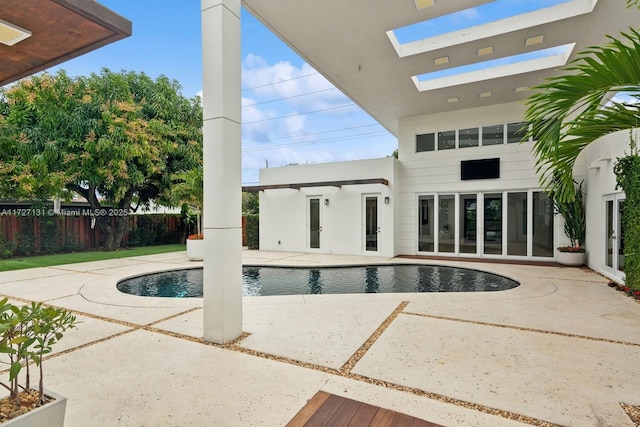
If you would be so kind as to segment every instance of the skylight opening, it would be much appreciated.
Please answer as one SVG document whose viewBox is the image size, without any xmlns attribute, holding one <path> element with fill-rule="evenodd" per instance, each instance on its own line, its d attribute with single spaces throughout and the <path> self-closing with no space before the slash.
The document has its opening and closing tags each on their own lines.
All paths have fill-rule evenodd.
<svg viewBox="0 0 640 427">
<path fill-rule="evenodd" d="M 519 2 L 516 9 L 513 0 L 496 0 L 487 4 L 414 24 L 393 30 L 396 38 L 400 44 L 404 44 L 432 37 L 443 35 L 448 33 L 498 21 L 507 18 L 573 1 L 574 0 L 543 0 Z M 518 10 L 516 15 L 513 11 Z"/>
<path fill-rule="evenodd" d="M 412 25 L 387 31 L 386 33 L 392 45 L 400 58 L 438 50 L 514 32 L 520 31 L 592 12 L 599 0 L 543 0 L 523 2 L 518 2 L 517 8 L 513 0 L 495 0 L 484 5 L 428 20 Z M 542 43 L 544 39 L 543 34 L 528 41 L 528 46 Z"/>
<path fill-rule="evenodd" d="M 411 77 L 419 91 L 433 90 L 448 87 L 498 78 L 551 68 L 565 66 L 576 44 L 574 43 L 564 45 L 492 60 L 423 74 Z"/>
</svg>

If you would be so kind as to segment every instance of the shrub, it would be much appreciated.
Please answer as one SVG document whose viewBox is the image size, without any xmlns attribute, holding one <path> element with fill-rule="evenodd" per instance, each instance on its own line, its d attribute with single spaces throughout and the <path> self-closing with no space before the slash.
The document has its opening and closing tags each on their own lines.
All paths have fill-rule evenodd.
<svg viewBox="0 0 640 427">
<path fill-rule="evenodd" d="M 247 245 L 249 249 L 259 249 L 259 214 L 245 214 L 246 220 L 246 225 Z"/>
<path fill-rule="evenodd" d="M 640 222 L 640 187 L 637 182 L 640 182 L 640 156 L 635 139 L 630 135 L 630 153 L 621 158 L 618 158 L 614 166 L 614 172 L 616 176 L 617 188 L 623 190 L 626 197 L 623 209 L 623 214 L 624 220 L 623 224 L 625 261 L 625 283 L 631 288 L 635 290 L 640 290 L 640 256 L 636 255 L 640 253 L 640 227 L 637 226 Z"/>
</svg>

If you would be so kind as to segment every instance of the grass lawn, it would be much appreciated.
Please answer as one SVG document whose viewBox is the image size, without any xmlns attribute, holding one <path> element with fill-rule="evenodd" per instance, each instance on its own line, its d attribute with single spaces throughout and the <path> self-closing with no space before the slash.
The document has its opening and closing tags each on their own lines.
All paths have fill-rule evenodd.
<svg viewBox="0 0 640 427">
<path fill-rule="evenodd" d="M 156 254 L 186 250 L 186 245 L 176 244 L 170 245 L 163 245 L 131 248 L 108 252 L 104 251 L 91 251 L 39 256 L 15 258 L 0 260 L 0 272 L 7 271 L 39 267 L 44 267 L 84 262 L 105 260 L 137 256 Z"/>
</svg>

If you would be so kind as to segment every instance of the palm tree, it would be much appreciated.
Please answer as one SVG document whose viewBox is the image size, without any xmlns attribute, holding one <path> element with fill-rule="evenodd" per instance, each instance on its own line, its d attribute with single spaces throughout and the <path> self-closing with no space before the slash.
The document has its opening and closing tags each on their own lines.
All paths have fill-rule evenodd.
<svg viewBox="0 0 640 427">
<path fill-rule="evenodd" d="M 588 144 L 608 134 L 623 130 L 631 130 L 640 127 L 640 33 L 634 28 L 616 38 L 608 35 L 609 42 L 601 47 L 592 47 L 578 54 L 578 58 L 566 68 L 567 73 L 546 80 L 527 101 L 526 120 L 533 124 L 529 133 L 535 140 L 533 152 L 536 157 L 536 169 L 546 190 L 559 203 L 568 203 L 576 199 L 573 177 L 573 170 L 577 157 Z M 614 168 L 618 184 L 626 194 L 625 223 L 625 265 L 626 283 L 633 289 L 640 289 L 640 255 L 640 229 L 637 225 L 640 220 L 640 160 L 632 133 L 630 144 L 632 153 L 617 162 Z M 640 0 L 627 0 L 627 7 L 640 7 Z M 630 102 L 610 97 L 620 93 L 626 94 Z"/>
<path fill-rule="evenodd" d="M 201 236 L 202 232 L 201 217 L 203 209 L 203 167 L 201 165 L 193 169 L 175 174 L 171 177 L 176 183 L 172 186 L 171 197 L 174 203 L 185 204 L 196 211 L 197 219 L 197 234 Z"/>
<path fill-rule="evenodd" d="M 531 133 L 536 141 L 533 148 L 537 171 L 544 187 L 562 200 L 572 200 L 575 196 L 573 180 L 573 168 L 577 157 L 587 145 L 607 134 L 622 130 L 637 128 L 640 124 L 640 39 L 640 32 L 631 28 L 628 33 L 622 33 L 619 39 L 609 36 L 609 43 L 601 47 L 592 47 L 578 54 L 578 58 L 566 68 L 566 74 L 548 79 L 542 84 L 534 88 L 536 92 L 527 101 L 526 120 L 532 123 Z M 611 94 L 626 93 L 632 101 L 618 101 L 614 98 L 610 100 Z M 640 5 L 640 0 L 628 0 L 628 5 Z"/>
</svg>

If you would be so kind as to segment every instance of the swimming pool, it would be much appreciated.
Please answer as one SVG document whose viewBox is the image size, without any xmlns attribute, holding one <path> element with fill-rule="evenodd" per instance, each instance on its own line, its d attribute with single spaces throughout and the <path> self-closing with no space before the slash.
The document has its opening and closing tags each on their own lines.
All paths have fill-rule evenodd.
<svg viewBox="0 0 640 427">
<path fill-rule="evenodd" d="M 509 290 L 520 285 L 517 281 L 495 274 L 470 269 L 433 265 L 401 265 L 306 268 L 265 267 L 244 266 L 242 271 L 243 291 L 244 296 L 275 295 L 324 294 L 434 292 L 476 292 Z M 167 297 L 202 297 L 203 268 L 194 268 L 151 274 L 127 279 L 118 283 L 117 287 L 121 292 L 142 296 Z"/>
</svg>

